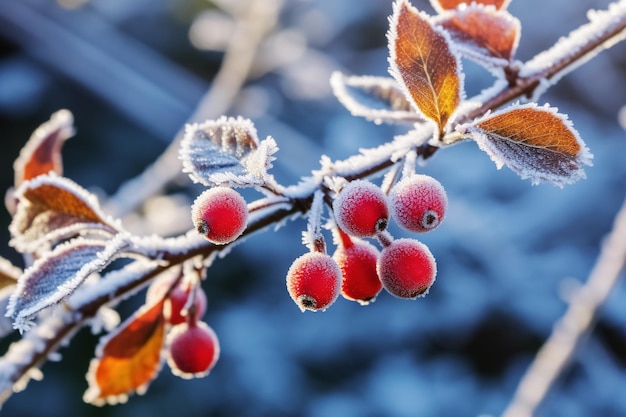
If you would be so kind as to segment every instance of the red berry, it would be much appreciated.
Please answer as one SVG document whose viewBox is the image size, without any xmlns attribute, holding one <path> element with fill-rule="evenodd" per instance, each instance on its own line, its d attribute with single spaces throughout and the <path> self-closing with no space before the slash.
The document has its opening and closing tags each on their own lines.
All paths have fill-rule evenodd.
<svg viewBox="0 0 626 417">
<path fill-rule="evenodd" d="M 173 373 L 186 379 L 196 377 L 201 377 L 207 375 L 214 366 L 219 358 L 220 352 L 220 347 L 218 338 L 213 329 L 205 323 L 201 322 L 190 323 L 184 322 L 173 327 L 169 333 L 167 343 L 169 350 L 168 363 Z"/>
<path fill-rule="evenodd" d="M 413 175 L 403 179 L 394 186 L 390 191 L 389 198 L 392 215 L 396 222 L 402 227 L 410 231 L 417 232 L 427 232 L 437 227 L 444 218 L 447 207 L 447 195 L 441 183 L 432 177 L 425 175 Z"/>
<path fill-rule="evenodd" d="M 382 251 L 377 264 L 377 270 L 383 286 L 388 292 L 397 297 L 413 299 L 426 294 L 435 280 L 436 274 L 436 266 L 435 259 L 426 245 L 414 239 L 398 239 L 393 241 L 386 247 Z"/>
<path fill-rule="evenodd" d="M 227 187 L 215 187 L 205 191 L 199 196 L 195 200 L 192 207 L 192 220 L 198 232 L 211 242 L 217 244 L 225 244 L 233 241 L 240 236 L 246 227 L 248 213 L 246 203 L 242 196 L 236 191 Z"/>
<path fill-rule="evenodd" d="M 341 238 L 340 244 L 333 255 L 333 259 L 338 263 L 342 273 L 342 278 L 341 295 L 348 300 L 356 301 L 363 305 L 366 305 L 374 301 L 377 295 L 382 290 L 382 285 L 377 273 L 376 267 L 379 251 L 372 245 L 366 242 L 356 238 L 353 240 L 347 235 L 343 231 L 339 230 Z"/>
<path fill-rule="evenodd" d="M 317 252 L 311 252 L 301 256 L 294 261 L 287 274 L 286 282 L 288 291 L 291 297 L 296 303 L 302 311 L 309 310 L 313 311 L 324 310 L 332 304 L 337 299 L 340 292 L 341 284 L 341 271 L 335 261 L 328 254 Z"/>
<path fill-rule="evenodd" d="M 372 237 L 379 231 L 386 229 L 389 217 L 389 212 L 386 196 L 379 187 L 365 180 L 355 180 L 345 185 L 334 201 L 333 208 L 335 219 L 339 227 L 350 235 L 358 237 Z"/>
<path fill-rule="evenodd" d="M 171 292 L 165 301 L 164 316 L 169 323 L 175 325 L 186 321 L 187 316 L 182 314 L 190 296 L 191 286 L 182 280 Z M 207 298 L 205 293 L 201 287 L 198 287 L 195 291 L 195 299 L 192 304 L 195 309 L 193 320 L 197 321 L 205 314 L 207 305 Z"/>
</svg>

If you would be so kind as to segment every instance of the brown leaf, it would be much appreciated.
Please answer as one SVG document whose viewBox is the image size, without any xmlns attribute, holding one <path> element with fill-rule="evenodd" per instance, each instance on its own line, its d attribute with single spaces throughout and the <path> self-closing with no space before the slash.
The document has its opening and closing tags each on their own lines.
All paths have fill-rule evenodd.
<svg viewBox="0 0 626 417">
<path fill-rule="evenodd" d="M 461 98 L 461 81 L 459 75 L 460 63 L 458 58 L 451 50 L 447 39 L 442 30 L 431 25 L 427 15 L 422 14 L 405 0 L 400 0 L 395 5 L 389 35 L 391 73 L 398 82 L 405 87 L 408 93 L 408 97 L 426 117 L 434 121 L 442 133 L 452 113 L 456 110 Z"/>
<path fill-rule="evenodd" d="M 19 156 L 14 163 L 15 179 L 15 187 L 20 186 L 24 181 L 29 180 L 37 176 L 51 172 L 61 175 L 63 170 L 61 155 L 61 149 L 64 141 L 74 135 L 73 120 L 73 115 L 67 110 L 60 110 L 52 115 L 49 121 L 45 122 L 35 130 L 28 141 L 22 149 Z"/>
<path fill-rule="evenodd" d="M 521 31 L 521 23 L 507 12 L 477 5 L 473 5 L 462 9 L 458 9 L 446 14 L 440 23 L 450 34 L 455 41 L 469 48 L 469 56 L 472 52 L 509 61 L 513 58 L 517 48 Z"/>
<path fill-rule="evenodd" d="M 488 153 L 499 169 L 506 165 L 523 178 L 530 178 L 533 184 L 544 181 L 551 182 L 558 186 L 574 182 L 585 177 L 583 165 L 591 165 L 592 156 L 566 116 L 547 106 L 539 107 L 532 103 L 521 106 L 515 106 L 486 116 L 472 123 L 456 128 L 459 132 L 467 134 L 476 141 L 481 149 Z"/>
<path fill-rule="evenodd" d="M 22 273 L 21 269 L 13 265 L 11 262 L 4 258 L 0 257 L 0 290 L 16 284 L 18 280 Z"/>
<path fill-rule="evenodd" d="M 97 231 L 113 234 L 118 231 L 101 211 L 95 196 L 68 179 L 54 175 L 40 176 L 23 184 L 16 192 L 15 196 L 18 202 L 16 211 L 9 229 L 13 237 L 11 244 L 23 252 L 31 252 L 45 242 L 51 243 L 87 230 Z"/>
<path fill-rule="evenodd" d="M 494 7 L 499 10 L 505 10 L 511 0 L 431 0 L 431 4 L 436 10 L 440 12 L 446 10 L 451 10 L 457 8 L 460 4 L 465 4 L 469 5 L 473 2 L 477 4 L 488 6 L 489 5 L 495 6 Z"/>
<path fill-rule="evenodd" d="M 145 305 L 129 318 L 114 332 L 102 339 L 97 349 L 96 358 L 92 360 L 87 376 L 89 387 L 84 396 L 85 401 L 96 405 L 113 404 L 125 401 L 129 395 L 134 393 L 143 394 L 152 380 L 157 376 L 162 364 L 162 351 L 165 334 L 165 320 L 162 313 L 163 309 L 163 299 L 152 305 Z"/>
</svg>

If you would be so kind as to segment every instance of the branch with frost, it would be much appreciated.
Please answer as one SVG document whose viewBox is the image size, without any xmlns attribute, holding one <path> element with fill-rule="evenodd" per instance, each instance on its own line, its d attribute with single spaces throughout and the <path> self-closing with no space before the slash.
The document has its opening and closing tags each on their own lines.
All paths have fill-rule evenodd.
<svg viewBox="0 0 626 417">
<path fill-rule="evenodd" d="M 626 264 L 626 200 L 617 214 L 611 231 L 602 245 L 602 249 L 585 285 L 577 289 L 570 301 L 567 311 L 557 323 L 551 335 L 541 348 L 521 381 L 511 402 L 501 417 L 532 417 L 546 395 L 575 353 L 576 349 L 591 330 L 599 309 L 617 284 Z"/>
</svg>

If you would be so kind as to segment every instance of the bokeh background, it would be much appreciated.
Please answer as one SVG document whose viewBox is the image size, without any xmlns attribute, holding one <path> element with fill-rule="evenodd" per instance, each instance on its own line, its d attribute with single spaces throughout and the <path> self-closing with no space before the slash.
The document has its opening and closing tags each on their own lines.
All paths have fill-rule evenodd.
<svg viewBox="0 0 626 417">
<path fill-rule="evenodd" d="M 299 242 L 306 223 L 299 219 L 278 230 L 256 235 L 214 264 L 204 285 L 211 302 L 205 319 L 218 333 L 222 346 L 221 360 L 208 378 L 186 382 L 171 375 L 166 366 L 145 395 L 131 397 L 126 405 L 99 408 L 82 403 L 86 372 L 97 338 L 84 329 L 62 353 L 63 361 L 45 364 L 43 382 L 31 382 L 26 391 L 13 396 L 0 412 L 4 416 L 161 416 L 446 417 L 497 415 L 505 408 L 524 370 L 565 309 L 567 296 L 589 273 L 626 192 L 626 134 L 618 116 L 626 104 L 626 47 L 621 43 L 567 76 L 540 99 L 567 113 L 596 157 L 586 179 L 561 190 L 551 185 L 532 186 L 505 169 L 497 171 L 489 158 L 469 142 L 438 153 L 423 170 L 439 179 L 449 192 L 449 214 L 439 229 L 419 238 L 429 245 L 438 262 L 438 279 L 429 296 L 415 301 L 400 300 L 383 293 L 367 308 L 341 299 L 325 313 L 302 314 L 288 297 L 283 279 L 292 260 L 306 250 Z M 340 159 L 388 140 L 407 127 L 377 125 L 350 116 L 333 97 L 327 80 L 334 69 L 351 74 L 387 75 L 386 33 L 391 6 L 390 0 L 224 0 L 212 2 L 201 0 L 7 0 L 0 3 L 0 189 L 13 185 L 12 162 L 34 129 L 61 107 L 73 111 L 77 133 L 64 147 L 65 175 L 100 195 L 104 206 L 114 211 L 128 203 L 117 191 L 161 155 L 210 89 L 219 89 L 195 117 L 213 118 L 223 113 L 253 118 L 261 138 L 271 134 L 281 147 L 273 172 L 283 184 L 292 184 L 318 166 L 321 154 Z M 626 416 L 626 289 L 619 284 L 603 309 L 594 330 L 539 411 L 539 416 Z M 178 163 L 163 164 L 158 171 L 169 181 L 150 180 L 159 193 L 132 204 L 136 209 L 124 214 L 124 225 L 138 233 L 175 234 L 190 228 L 189 205 L 201 189 L 178 172 Z M 524 25 L 517 58 L 528 59 L 583 22 L 588 8 L 605 8 L 610 1 L 514 0 L 508 8 Z M 268 32 L 258 44 L 242 42 L 231 57 L 234 70 L 215 81 L 226 50 L 242 27 L 250 40 L 258 30 Z M 470 97 L 492 82 L 490 74 L 466 62 L 466 90 Z M 143 301 L 143 293 L 119 306 L 124 318 Z M 7 243 L 9 214 L 1 213 L 0 238 Z M 5 243 L 0 254 L 21 265 L 21 258 Z M 415 6 L 432 14 L 429 2 L 414 0 Z M 238 71 L 243 71 L 243 86 L 237 88 Z M 249 49 L 257 50 L 248 69 Z"/>
</svg>

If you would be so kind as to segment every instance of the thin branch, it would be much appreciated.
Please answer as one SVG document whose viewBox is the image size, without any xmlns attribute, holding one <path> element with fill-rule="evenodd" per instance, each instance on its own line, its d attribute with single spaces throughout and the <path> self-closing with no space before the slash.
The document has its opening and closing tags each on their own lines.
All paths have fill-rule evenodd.
<svg viewBox="0 0 626 417">
<path fill-rule="evenodd" d="M 251 0 L 245 12 L 238 16 L 235 31 L 227 49 L 220 69 L 214 79 L 211 87 L 201 99 L 187 123 L 200 122 L 226 113 L 231 106 L 248 77 L 261 42 L 275 25 L 281 8 L 281 1 Z M 180 142 L 184 134 L 184 125 L 176 135 L 174 140 L 157 160 L 138 176 L 126 182 L 107 203 L 107 211 L 118 217 L 130 212 L 145 199 L 155 194 L 166 184 L 181 174 L 178 153 Z"/>
<path fill-rule="evenodd" d="M 599 309 L 617 283 L 626 264 L 626 200 L 616 216 L 612 230 L 605 241 L 598 259 L 588 278 L 587 283 L 579 289 L 571 299 L 569 307 L 564 315 L 556 325 L 551 335 L 536 355 L 533 362 L 521 381 L 509 406 L 503 413 L 501 417 L 531 417 L 570 360 L 583 339 L 590 331 Z"/>
</svg>

